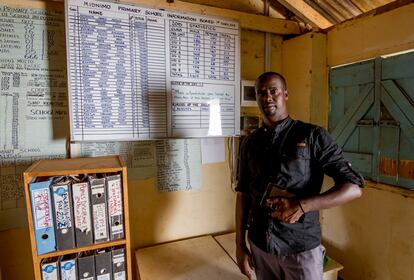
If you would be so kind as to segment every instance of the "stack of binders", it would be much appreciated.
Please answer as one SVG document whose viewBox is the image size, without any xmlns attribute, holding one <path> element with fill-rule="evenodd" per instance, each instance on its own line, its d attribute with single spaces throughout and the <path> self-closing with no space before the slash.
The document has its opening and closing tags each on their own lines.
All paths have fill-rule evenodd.
<svg viewBox="0 0 414 280">
<path fill-rule="evenodd" d="M 117 280 L 126 280 L 125 247 L 114 247 L 107 249 L 83 252 L 78 254 L 71 254 L 49 259 L 44 259 L 41 264 L 42 280 L 90 280 L 94 279 Z"/>
<path fill-rule="evenodd" d="M 113 174 L 99 178 L 100 174 L 80 177 L 80 175 L 48 178 L 37 178 L 30 183 L 30 195 L 35 232 L 36 245 L 38 255 L 58 250 L 63 250 L 116 240 L 124 238 L 123 205 L 122 183 L 120 174 Z"/>
</svg>

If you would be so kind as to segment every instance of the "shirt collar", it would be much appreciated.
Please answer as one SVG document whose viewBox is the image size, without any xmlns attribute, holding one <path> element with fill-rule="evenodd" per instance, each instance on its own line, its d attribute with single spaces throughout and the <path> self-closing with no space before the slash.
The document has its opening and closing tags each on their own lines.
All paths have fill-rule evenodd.
<svg viewBox="0 0 414 280">
<path fill-rule="evenodd" d="M 277 135 L 287 127 L 290 125 L 293 120 L 289 117 L 291 116 L 287 116 L 286 118 L 282 120 L 279 124 L 277 124 L 275 128 L 271 128 L 267 127 L 264 123 L 262 127 L 265 133 L 270 133 L 274 135 L 275 136 Z"/>
</svg>

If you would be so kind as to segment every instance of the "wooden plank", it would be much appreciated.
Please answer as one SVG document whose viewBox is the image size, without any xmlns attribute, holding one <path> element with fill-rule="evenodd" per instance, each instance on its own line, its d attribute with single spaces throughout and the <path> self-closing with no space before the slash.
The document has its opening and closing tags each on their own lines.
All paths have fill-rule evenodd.
<svg viewBox="0 0 414 280">
<path fill-rule="evenodd" d="M 330 89 L 330 107 L 328 127 L 330 132 L 335 128 L 342 119 L 344 114 L 345 114 L 345 87 L 335 87 Z"/>
<path fill-rule="evenodd" d="M 172 11 L 193 13 L 195 14 L 213 16 L 233 19 L 239 22 L 241 28 L 249 29 L 277 34 L 300 34 L 300 28 L 298 23 L 294 21 L 282 19 L 272 18 L 260 15 L 256 15 L 248 13 L 225 9 L 190 3 L 177 0 L 169 3 L 164 0 L 155 0 L 151 1 L 143 0 L 126 0 L 124 1 L 119 1 L 119 3 L 137 4 L 149 7 L 150 8 L 160 9 Z"/>
<path fill-rule="evenodd" d="M 411 189 L 412 190 L 408 190 L 413 193 L 414 185 L 414 180 L 412 179 L 408 179 L 399 177 L 398 180 L 398 185 L 403 187 Z"/>
<path fill-rule="evenodd" d="M 29 185 L 32 179 L 33 178 L 29 176 L 25 173 L 23 174 L 24 186 L 23 184 L 24 189 L 26 205 L 28 221 L 28 228 L 33 230 L 29 230 L 30 239 L 31 243 L 31 253 L 34 269 L 34 273 L 35 279 L 41 279 L 40 266 L 40 262 L 37 257 L 37 248 L 35 234 L 34 230 L 33 213 L 31 202 L 30 195 Z"/>
<path fill-rule="evenodd" d="M 331 22 L 322 15 L 311 6 L 304 1 L 300 0 L 278 0 L 278 2 L 285 6 L 288 9 L 300 17 L 301 17 L 315 27 L 323 29 L 329 28 L 329 27 L 333 26 L 333 23 Z"/>
<path fill-rule="evenodd" d="M 83 174 L 86 169 L 88 173 L 97 173 L 116 172 L 122 170 L 122 166 L 118 156 L 107 156 L 105 157 L 81 158 L 67 159 L 45 160 L 41 160 L 37 162 L 35 167 L 27 170 L 24 174 L 32 177 L 43 176 L 57 176 L 75 174 Z"/>
<path fill-rule="evenodd" d="M 392 79 L 394 80 L 399 79 L 410 78 L 414 78 L 414 73 L 413 69 L 414 61 L 414 52 L 409 52 L 411 53 L 402 54 L 385 58 L 382 62 L 382 80 L 388 80 Z"/>
<path fill-rule="evenodd" d="M 242 280 L 247 279 L 240 272 L 237 266 L 215 240 L 210 236 L 205 236 L 150 247 L 139 249 L 135 252 L 137 265 L 139 273 L 139 279 L 144 280 L 186 280 L 190 279 L 205 280 L 217 279 L 236 280 Z"/>
<path fill-rule="evenodd" d="M 374 95 L 372 91 L 372 87 L 368 85 L 361 93 L 361 94 L 357 100 L 355 100 L 355 106 L 348 109 L 342 119 L 338 124 L 333 130 L 331 134 L 334 139 L 336 139 L 337 143 L 342 147 L 344 146 L 347 139 L 354 129 L 358 121 L 359 121 L 372 105 L 374 101 Z"/>
<path fill-rule="evenodd" d="M 126 244 L 126 248 L 127 272 L 127 279 L 132 279 L 132 258 L 130 233 L 130 229 L 129 202 L 129 193 L 127 185 L 128 187 L 127 173 L 127 169 L 119 156 L 118 158 L 120 162 L 120 163 L 123 167 L 122 168 L 122 184 L 124 187 L 122 188 L 123 192 L 123 205 L 124 225 Z"/>
<path fill-rule="evenodd" d="M 405 116 L 411 123 L 412 124 L 414 124 L 414 108 L 412 104 L 413 101 L 407 98 L 408 94 L 403 91 L 403 89 L 397 87 L 397 86 L 394 81 L 391 80 L 381 81 L 382 86 L 394 101 L 397 106 L 400 107 Z"/>
<path fill-rule="evenodd" d="M 126 0 L 124 1 L 117 1 L 118 3 L 131 4 L 136 4 L 150 8 L 191 13 L 202 15 L 214 16 L 224 18 L 229 18 L 237 21 L 240 23 L 240 27 L 242 28 L 283 35 L 292 34 L 301 34 L 300 27 L 297 22 L 290 20 L 275 18 L 227 9 L 213 7 L 181 1 L 177 0 L 171 3 L 164 0 L 155 0 L 151 1 L 143 0 Z M 63 2 L 53 1 L 25 1 L 3 0 L 2 4 L 18 7 L 45 9 L 52 9 L 63 10 Z"/>
<path fill-rule="evenodd" d="M 384 183 L 380 183 L 370 180 L 365 180 L 365 187 L 370 188 L 381 191 L 386 191 L 387 193 L 398 194 L 396 195 L 401 195 L 408 198 L 414 198 L 414 191 L 403 188 L 401 186 L 412 188 L 414 187 L 413 181 L 411 180 L 409 181 L 407 185 L 402 184 L 402 178 L 399 182 L 400 186 L 394 186 L 386 185 L 384 181 Z"/>
<path fill-rule="evenodd" d="M 396 179 L 398 166 L 397 165 L 397 160 L 392 158 L 384 157 L 380 157 L 379 162 L 379 174 L 380 176 L 384 176 L 393 177 L 392 181 L 394 185 L 397 181 Z"/>
<path fill-rule="evenodd" d="M 328 260 L 325 266 L 324 267 L 323 280 L 337 280 L 338 278 L 338 271 L 342 270 L 343 268 L 343 266 L 331 258 L 327 256 Z"/>
<path fill-rule="evenodd" d="M 337 87 L 346 86 L 352 86 L 360 84 L 373 83 L 374 81 L 374 61 L 370 60 L 372 61 L 367 61 L 349 65 L 338 68 L 331 69 L 330 82 L 331 86 Z"/>
<path fill-rule="evenodd" d="M 354 166 L 358 171 L 358 172 L 362 172 L 368 174 L 372 173 L 371 172 L 372 166 L 372 154 L 357 153 L 345 152 L 344 153 L 345 158 L 352 164 L 350 165 Z"/>
<path fill-rule="evenodd" d="M 374 103 L 373 112 L 374 110 L 373 120 L 375 124 L 379 123 L 381 119 L 381 81 L 382 59 L 377 57 L 374 61 L 374 65 L 373 67 L 375 75 L 374 78 Z M 379 172 L 379 159 L 380 135 L 380 128 L 377 124 L 373 127 L 372 150 L 373 157 L 372 164 L 372 175 L 369 177 L 378 180 Z"/>
<path fill-rule="evenodd" d="M 39 259 L 42 258 L 42 259 L 65 255 L 70 254 L 81 252 L 94 250 L 111 247 L 121 245 L 125 245 L 126 241 L 123 239 L 121 240 L 113 241 L 90 245 L 83 247 L 77 247 L 72 249 L 62 250 L 57 251 L 45 254 L 39 255 Z"/>
<path fill-rule="evenodd" d="M 409 188 L 414 188 L 414 160 L 403 159 L 400 159 L 398 163 L 398 184 L 402 186 L 407 186 L 407 182 Z M 401 154 L 400 153 L 400 158 L 401 158 Z"/>
<path fill-rule="evenodd" d="M 236 254 L 236 243 L 235 241 L 236 237 L 236 233 L 234 232 L 232 233 L 224 234 L 222 235 L 214 236 L 214 238 L 227 253 L 233 260 L 236 264 L 237 263 Z"/>
<path fill-rule="evenodd" d="M 381 95 L 381 100 L 384 105 L 388 110 L 394 119 L 400 122 L 400 126 L 404 132 L 407 136 L 407 137 L 414 145 L 414 129 L 413 125 L 409 119 L 407 117 L 404 111 L 403 111 L 389 94 L 388 92 L 384 90 Z"/>
</svg>

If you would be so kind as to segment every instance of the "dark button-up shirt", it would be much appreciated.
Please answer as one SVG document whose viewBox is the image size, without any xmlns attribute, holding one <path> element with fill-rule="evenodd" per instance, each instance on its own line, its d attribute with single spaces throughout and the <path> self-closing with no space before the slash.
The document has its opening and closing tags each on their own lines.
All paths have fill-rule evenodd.
<svg viewBox="0 0 414 280">
<path fill-rule="evenodd" d="M 267 185 L 272 183 L 297 198 L 302 198 L 317 195 L 321 190 L 324 174 L 332 177 L 337 185 L 350 182 L 363 187 L 363 178 L 351 168 L 349 163 L 343 158 L 343 153 L 325 129 L 314 125 L 293 120 L 288 117 L 273 129 L 261 127 L 245 138 L 240 147 L 238 181 L 236 191 L 247 193 L 250 199 L 249 224 L 249 237 L 254 244 L 266 252 L 276 255 L 289 255 L 316 248 L 321 242 L 321 236 L 319 218 L 319 211 L 305 213 L 295 224 L 288 224 L 270 216 L 268 208 L 261 204 Z"/>
</svg>

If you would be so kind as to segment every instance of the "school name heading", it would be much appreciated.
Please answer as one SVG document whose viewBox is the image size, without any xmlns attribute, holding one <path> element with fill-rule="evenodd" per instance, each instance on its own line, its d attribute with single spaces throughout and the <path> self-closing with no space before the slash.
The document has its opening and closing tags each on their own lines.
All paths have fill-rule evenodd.
<svg viewBox="0 0 414 280">
<path fill-rule="evenodd" d="M 133 6 L 128 5 L 128 6 L 117 4 L 102 2 L 83 1 L 83 6 L 89 8 L 111 11 L 127 12 L 139 15 L 143 15 L 163 18 L 166 17 L 170 19 L 188 21 L 198 23 L 219 25 L 224 27 L 233 28 L 237 28 L 237 23 L 235 22 L 228 21 L 217 19 L 197 17 L 190 15 L 186 15 L 163 11 L 159 10 L 147 9 L 142 9 L 141 7 Z"/>
</svg>

